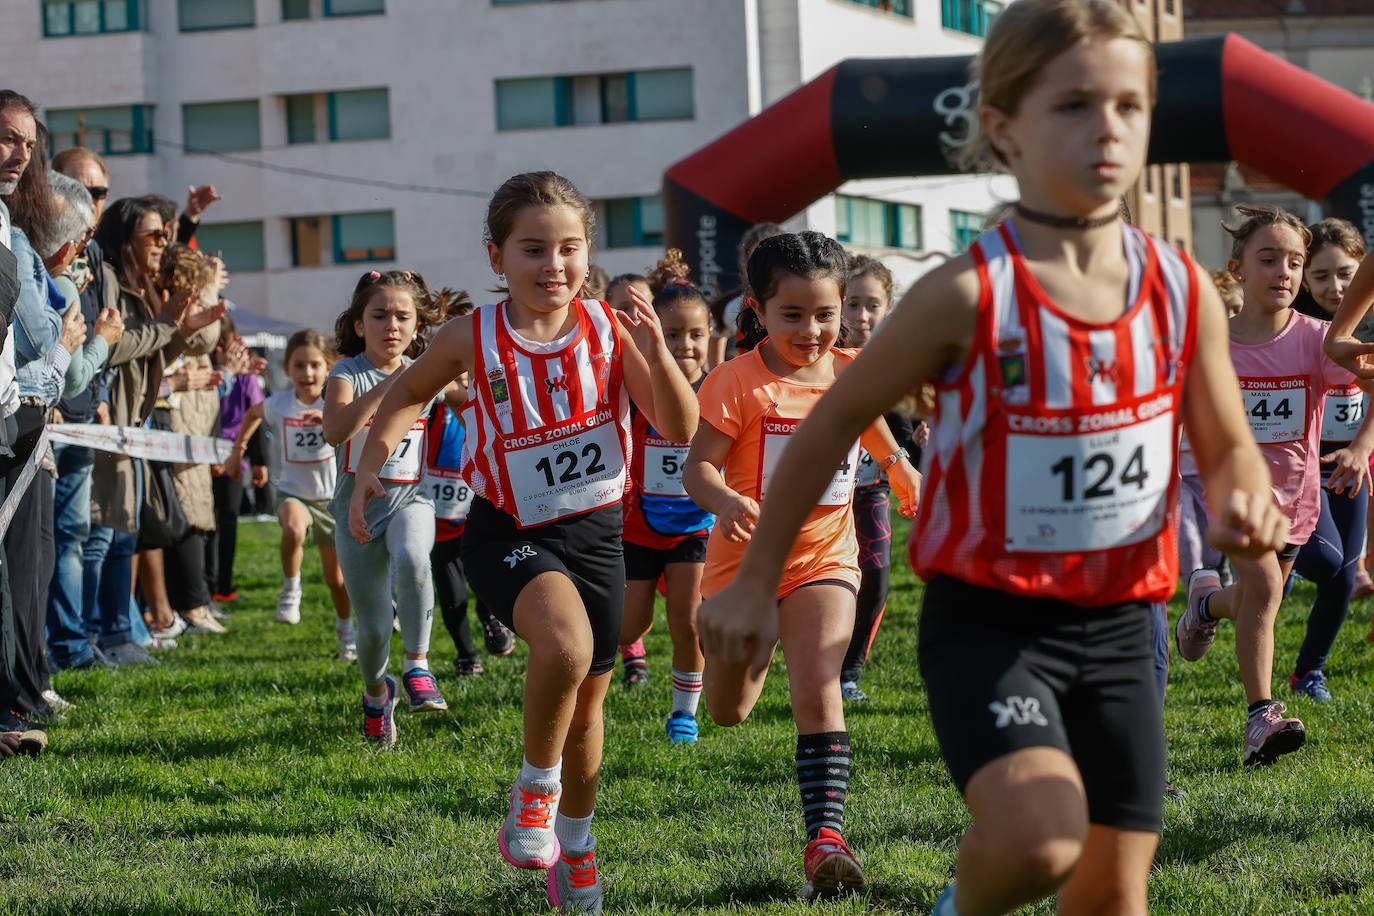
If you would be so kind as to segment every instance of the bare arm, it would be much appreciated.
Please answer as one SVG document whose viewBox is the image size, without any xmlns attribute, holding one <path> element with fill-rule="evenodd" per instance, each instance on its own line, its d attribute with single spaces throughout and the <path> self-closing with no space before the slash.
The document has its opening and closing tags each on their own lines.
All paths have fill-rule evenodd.
<svg viewBox="0 0 1374 916">
<path fill-rule="evenodd" d="M 735 441 L 709 423 L 701 423 L 693 440 L 683 468 L 683 484 L 689 495 L 697 505 L 718 516 L 721 533 L 728 541 L 749 541 L 759 514 L 759 504 L 752 498 L 738 493 L 726 484 L 720 469 Z"/>
<path fill-rule="evenodd" d="M 1182 410 L 1185 429 L 1193 449 L 1214 523 L 1209 525 L 1208 538 L 1218 549 L 1251 558 L 1285 546 L 1289 526 L 1274 504 L 1269 470 L 1248 426 L 1236 374 L 1230 358 L 1227 320 L 1220 300 L 1209 279 L 1196 268 L 1194 280 L 1199 290 L 1198 324 L 1196 350 L 1184 384 Z"/>
<path fill-rule="evenodd" d="M 621 324 L 618 328 L 622 346 L 622 366 L 626 388 L 634 402 L 660 434 L 673 441 L 684 442 L 692 439 L 696 431 L 699 416 L 697 399 L 690 385 L 668 350 L 656 314 L 638 290 L 629 286 L 633 303 L 632 314 L 616 313 Z"/>
<path fill-rule="evenodd" d="M 250 407 L 244 416 L 237 434 L 229 457 L 225 460 L 225 474 L 236 480 L 241 476 L 244 453 L 247 444 L 264 420 L 264 406 L 261 402 Z"/>
<path fill-rule="evenodd" d="M 918 504 L 921 476 L 905 457 L 885 469 L 890 487 L 898 495 L 900 513 L 910 518 L 914 516 Z M 880 463 L 896 452 L 899 446 L 885 418 L 880 416 L 877 421 L 861 434 L 860 442 L 864 449 Z"/>
<path fill-rule="evenodd" d="M 398 370 L 358 398 L 353 397 L 353 384 L 338 377 L 327 380 L 324 392 L 323 431 L 327 442 L 334 447 L 340 446 L 364 427 L 402 371 Z"/>
<path fill-rule="evenodd" d="M 1345 293 L 1340 306 L 1333 317 L 1325 339 L 1325 351 L 1331 359 L 1363 380 L 1374 380 L 1374 365 L 1361 358 L 1374 353 L 1374 343 L 1363 343 L 1353 337 L 1354 332 L 1374 301 L 1374 250 L 1371 250 L 1364 258 Z"/>
</svg>

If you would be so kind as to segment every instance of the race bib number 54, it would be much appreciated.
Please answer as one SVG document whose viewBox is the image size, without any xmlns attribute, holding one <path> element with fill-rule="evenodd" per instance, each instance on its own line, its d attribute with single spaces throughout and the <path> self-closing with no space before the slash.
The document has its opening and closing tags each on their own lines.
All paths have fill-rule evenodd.
<svg viewBox="0 0 1374 916">
<path fill-rule="evenodd" d="M 1015 552 L 1076 552 L 1095 551 L 1139 542 L 1157 534 L 1165 523 L 1170 485 L 1174 477 L 1175 431 L 1172 411 L 1138 423 L 1106 431 L 1074 435 L 1007 435 L 1006 518 L 1007 550 Z"/>
</svg>

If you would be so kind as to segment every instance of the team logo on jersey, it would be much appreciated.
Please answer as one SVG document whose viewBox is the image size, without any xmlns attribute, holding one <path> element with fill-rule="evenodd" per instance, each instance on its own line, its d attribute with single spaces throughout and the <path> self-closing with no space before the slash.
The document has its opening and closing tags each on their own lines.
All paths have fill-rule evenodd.
<svg viewBox="0 0 1374 916">
<path fill-rule="evenodd" d="M 1086 361 L 1089 373 L 1088 378 L 1089 385 L 1100 379 L 1114 383 L 1119 383 L 1119 365 L 1115 362 L 1087 356 Z"/>
<path fill-rule="evenodd" d="M 493 396 L 493 400 L 498 403 L 509 401 L 509 394 L 504 372 L 500 367 L 494 369 L 488 370 L 487 375 L 489 386 Z"/>
<path fill-rule="evenodd" d="M 601 353 L 591 358 L 598 380 L 604 383 L 608 379 L 609 375 L 612 358 L 611 353 Z"/>
<path fill-rule="evenodd" d="M 569 377 L 565 375 L 563 376 L 549 377 L 545 379 L 547 390 L 547 394 L 551 395 L 557 392 L 561 392 L 565 393 L 569 392 L 571 386 Z"/>
<path fill-rule="evenodd" d="M 1025 355 L 1020 353 L 1012 355 L 1004 355 L 999 358 L 1003 388 L 1008 388 L 1025 385 L 1026 378 Z"/>
</svg>

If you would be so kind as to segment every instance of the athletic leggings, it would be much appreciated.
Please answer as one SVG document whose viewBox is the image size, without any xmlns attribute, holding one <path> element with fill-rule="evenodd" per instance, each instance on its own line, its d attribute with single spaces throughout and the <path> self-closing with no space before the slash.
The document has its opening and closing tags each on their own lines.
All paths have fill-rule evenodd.
<svg viewBox="0 0 1374 916">
<path fill-rule="evenodd" d="M 1180 521 L 1178 538 L 1180 561 L 1180 573 L 1185 581 L 1193 571 L 1203 568 L 1218 568 L 1223 558 L 1220 552 L 1205 540 L 1208 524 L 1206 507 L 1200 478 L 1195 475 L 1186 475 L 1181 478 L 1180 495 Z"/>
<path fill-rule="evenodd" d="M 1321 491 L 1321 512 L 1316 529 L 1298 555 L 1295 568 L 1300 575 L 1316 584 L 1317 595 L 1309 616 L 1305 640 L 1300 648 L 1294 670 L 1301 676 L 1324 665 L 1347 613 L 1364 539 L 1368 493 L 1363 487 L 1355 498 L 1326 489 L 1324 479 Z"/>
<path fill-rule="evenodd" d="M 366 684 L 380 684 L 386 672 L 392 632 L 393 579 L 395 604 L 406 653 L 420 655 L 428 653 L 434 605 L 434 591 L 430 567 L 430 553 L 434 540 L 434 508 L 427 503 L 413 502 L 398 510 L 391 518 L 384 533 L 361 545 L 348 532 L 346 519 L 339 523 L 336 547 L 347 591 L 353 605 L 357 631 L 357 652 L 362 675 Z"/>
<path fill-rule="evenodd" d="M 472 637 L 468 614 L 468 584 L 461 560 L 461 536 L 435 542 L 431 555 L 431 561 L 438 599 L 444 624 L 454 641 L 460 658 L 472 660 L 480 657 Z M 476 605 L 477 616 L 484 623 L 493 618 L 492 614 L 479 600 Z"/>
<path fill-rule="evenodd" d="M 854 628 L 842 666 L 841 681 L 858 681 L 882 618 L 889 589 L 891 560 L 890 555 L 891 530 L 889 493 L 886 487 L 875 487 L 872 497 L 865 493 L 856 494 L 853 507 L 859 551 L 858 563 L 861 573 L 861 581 L 857 596 Z"/>
</svg>

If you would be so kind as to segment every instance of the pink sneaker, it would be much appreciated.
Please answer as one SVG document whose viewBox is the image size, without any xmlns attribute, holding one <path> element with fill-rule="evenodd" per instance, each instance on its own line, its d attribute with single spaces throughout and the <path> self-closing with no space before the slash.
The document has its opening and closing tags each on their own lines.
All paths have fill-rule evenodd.
<svg viewBox="0 0 1374 916">
<path fill-rule="evenodd" d="M 1249 717 L 1246 725 L 1243 763 L 1247 766 L 1271 765 L 1279 756 L 1298 750 L 1305 743 L 1305 730 L 1301 721 L 1294 717 L 1285 717 L 1286 707 L 1281 701 L 1270 701 L 1268 706 L 1257 714 Z"/>
<path fill-rule="evenodd" d="M 1359 600 L 1374 595 L 1374 583 L 1365 567 L 1363 559 L 1357 565 L 1353 589 L 1351 595 L 1351 600 Z"/>
<path fill-rule="evenodd" d="M 1179 620 L 1176 629 L 1176 641 L 1180 655 L 1187 661 L 1197 661 L 1207 653 L 1215 637 L 1217 621 L 1203 622 L 1199 613 L 1202 599 L 1220 590 L 1220 577 L 1214 569 L 1204 568 L 1192 572 L 1188 581 L 1186 610 Z"/>
</svg>

